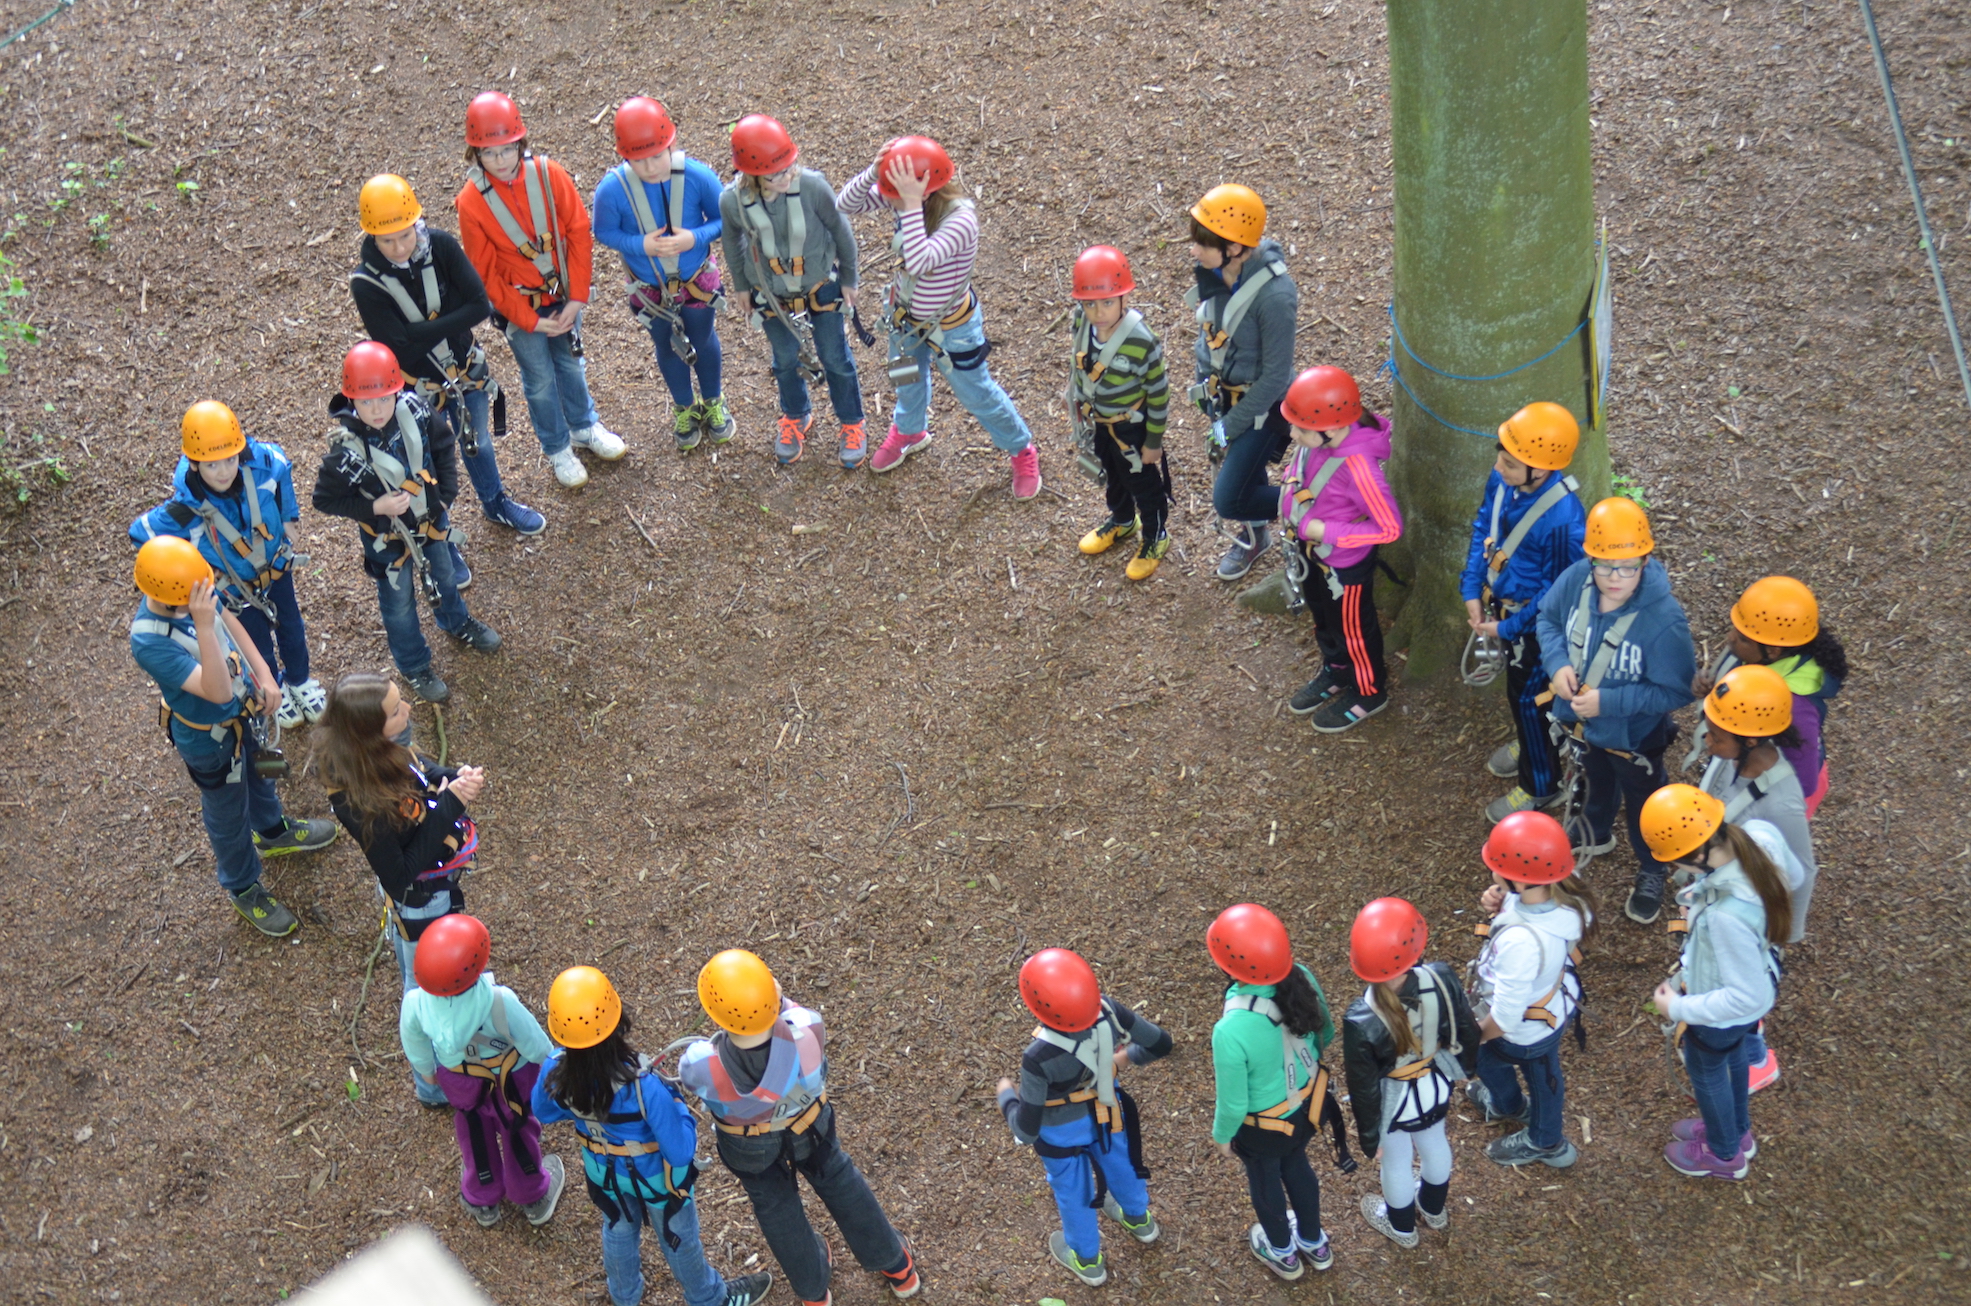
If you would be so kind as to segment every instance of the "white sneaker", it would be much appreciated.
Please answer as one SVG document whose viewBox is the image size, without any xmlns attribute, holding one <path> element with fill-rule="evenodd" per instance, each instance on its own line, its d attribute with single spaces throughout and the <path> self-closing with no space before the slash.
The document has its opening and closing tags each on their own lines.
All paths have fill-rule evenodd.
<svg viewBox="0 0 1971 1306">
<path fill-rule="evenodd" d="M 572 489 L 581 487 L 587 483 L 589 476 L 571 446 L 549 457 L 549 461 L 557 480 L 563 487 Z"/>
<path fill-rule="evenodd" d="M 313 677 L 284 691 L 284 701 L 295 701 L 308 724 L 318 723 L 326 712 L 327 694 L 319 679 Z"/>
<path fill-rule="evenodd" d="M 572 443 L 587 449 L 605 461 L 615 461 L 623 457 L 626 451 L 625 442 L 617 435 L 598 423 L 573 433 L 571 437 Z"/>
<path fill-rule="evenodd" d="M 305 719 L 303 710 L 292 688 L 284 688 L 280 704 L 275 715 L 277 724 L 283 731 L 297 728 L 303 724 Z"/>
</svg>

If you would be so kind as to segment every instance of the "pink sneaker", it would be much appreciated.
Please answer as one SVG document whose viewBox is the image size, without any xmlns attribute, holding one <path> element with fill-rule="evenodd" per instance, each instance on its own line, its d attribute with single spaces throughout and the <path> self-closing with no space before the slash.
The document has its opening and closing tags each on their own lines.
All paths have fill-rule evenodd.
<svg viewBox="0 0 1971 1306">
<path fill-rule="evenodd" d="M 1030 443 L 1025 450 L 1012 455 L 1010 461 L 1011 467 L 1013 495 L 1017 500 L 1028 500 L 1037 496 L 1042 484 L 1039 470 L 1037 448 Z"/>
<path fill-rule="evenodd" d="M 898 466 L 911 454 L 928 445 L 932 439 L 928 430 L 912 435 L 901 433 L 893 423 L 887 435 L 870 461 L 871 471 L 878 473 L 888 472 Z"/>
<path fill-rule="evenodd" d="M 1736 1181 L 1744 1179 L 1748 1171 L 1748 1158 L 1743 1150 L 1729 1160 L 1719 1160 L 1705 1143 L 1691 1140 L 1676 1140 L 1665 1146 L 1664 1155 L 1669 1165 L 1680 1173 L 1692 1177 L 1712 1177 Z"/>
<path fill-rule="evenodd" d="M 1749 1092 L 1756 1093 L 1776 1083 L 1781 1075 L 1776 1054 L 1769 1046 L 1765 1058 L 1760 1062 L 1752 1064 L 1749 1068 L 1748 1087 Z"/>
<path fill-rule="evenodd" d="M 1674 1122 L 1671 1131 L 1674 1140 L 1704 1144 L 1707 1138 L 1706 1127 L 1701 1117 L 1693 1117 Z M 1748 1130 L 1741 1140 L 1740 1148 L 1747 1160 L 1756 1157 L 1758 1149 L 1757 1141 L 1752 1131 Z"/>
</svg>

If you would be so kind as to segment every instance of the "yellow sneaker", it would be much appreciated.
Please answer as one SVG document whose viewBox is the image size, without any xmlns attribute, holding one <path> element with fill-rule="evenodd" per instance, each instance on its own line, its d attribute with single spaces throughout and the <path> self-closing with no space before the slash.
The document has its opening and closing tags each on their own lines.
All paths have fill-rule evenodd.
<svg viewBox="0 0 1971 1306">
<path fill-rule="evenodd" d="M 1113 544 L 1134 534 L 1137 529 L 1137 521 L 1133 518 L 1127 521 L 1118 521 L 1112 518 L 1105 518 L 1099 525 L 1081 538 L 1079 548 L 1083 554 L 1093 556 L 1107 551 Z"/>
<path fill-rule="evenodd" d="M 1167 533 L 1152 541 L 1146 538 L 1140 546 L 1137 556 L 1130 561 L 1126 569 L 1126 578 L 1136 581 L 1146 580 L 1156 572 L 1161 561 L 1170 549 L 1171 541 Z"/>
</svg>

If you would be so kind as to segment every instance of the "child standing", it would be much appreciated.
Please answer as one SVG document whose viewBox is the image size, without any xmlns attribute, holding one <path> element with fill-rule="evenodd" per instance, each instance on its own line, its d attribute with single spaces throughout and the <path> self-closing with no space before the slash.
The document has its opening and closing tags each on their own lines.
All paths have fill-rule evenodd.
<svg viewBox="0 0 1971 1306">
<path fill-rule="evenodd" d="M 1305 1151 L 1331 1101 L 1326 1072 L 1319 1061 L 1335 1030 L 1325 996 L 1311 970 L 1294 960 L 1285 928 L 1272 912 L 1255 904 L 1238 904 L 1222 911 L 1207 932 L 1207 947 L 1215 963 L 1231 978 L 1211 1036 L 1216 1093 L 1212 1138 L 1222 1154 L 1242 1160 L 1257 1220 L 1246 1239 L 1252 1254 L 1275 1275 L 1291 1281 L 1304 1273 L 1302 1258 L 1319 1272 L 1332 1267 L 1334 1257 L 1321 1218 L 1319 1182 Z M 1333 1117 L 1339 1139 L 1339 1113 Z"/>
<path fill-rule="evenodd" d="M 483 1228 L 497 1224 L 502 1200 L 518 1205 L 532 1226 L 550 1221 L 566 1182 L 562 1159 L 540 1152 L 541 1121 L 529 1109 L 539 1071 L 551 1048 L 536 1019 L 507 986 L 497 984 L 489 970 L 490 941 L 485 926 L 475 918 L 461 913 L 444 916 L 422 932 L 415 950 L 416 986 L 406 994 L 400 1010 L 400 1042 L 419 1082 L 438 1086 L 452 1107 L 461 1159 L 460 1200 Z"/>
<path fill-rule="evenodd" d="M 277 708 L 283 694 L 274 675 L 237 618 L 220 605 L 210 565 L 189 541 L 170 535 L 150 539 L 137 550 L 133 580 L 144 597 L 129 627 L 131 656 L 161 690 L 164 727 L 200 794 L 203 822 L 213 851 L 218 878 L 239 913 L 261 933 L 280 938 L 297 930 L 299 920 L 261 885 L 262 858 L 320 850 L 339 833 L 333 821 L 286 818 L 275 786 L 254 767 L 259 740 L 250 716 Z"/>
<path fill-rule="evenodd" d="M 978 251 L 979 227 L 972 200 L 966 196 L 949 155 L 937 141 L 921 136 L 905 136 L 888 141 L 874 163 L 846 184 L 837 202 L 843 214 L 893 211 L 896 231 L 890 249 L 898 262 L 887 297 L 890 371 L 897 395 L 889 433 L 870 461 L 872 471 L 886 473 L 929 444 L 928 415 L 931 367 L 943 374 L 956 397 L 1010 460 L 1013 496 L 1024 501 L 1038 495 L 1041 485 L 1037 450 L 1026 424 L 985 363 L 990 349 L 972 273 Z"/>
<path fill-rule="evenodd" d="M 1414 906 L 1400 898 L 1381 898 L 1364 906 L 1351 928 L 1351 967 L 1370 987 L 1347 1011 L 1343 1030 L 1345 1068 L 1360 1143 L 1381 1165 L 1381 1194 L 1364 1194 L 1360 1206 L 1369 1226 L 1404 1248 L 1418 1246 L 1417 1217 L 1434 1230 L 1448 1226 L 1448 1190 L 1453 1158 L 1444 1130 L 1454 1084 L 1475 1075 L 1479 1033 L 1463 990 L 1444 962 L 1419 964 L 1427 942 L 1427 924 Z M 1420 1163 L 1421 1187 L 1411 1168 L 1413 1154 Z"/>
<path fill-rule="evenodd" d="M 1507 815 L 1491 830 L 1482 855 L 1493 881 L 1481 896 L 1481 908 L 1492 916 L 1482 951 L 1471 967 L 1480 1037 L 1477 1059 L 1478 1085 L 1467 1085 L 1467 1096 L 1484 1111 L 1486 1121 L 1522 1121 L 1525 1127 L 1487 1145 L 1485 1154 L 1497 1163 L 1515 1167 L 1536 1162 L 1560 1169 L 1573 1165 L 1579 1153 L 1564 1136 L 1565 1087 L 1559 1051 L 1563 1035 L 1580 1007 L 1579 944 L 1595 932 L 1597 907 L 1593 893 L 1575 873 L 1575 853 L 1561 823 L 1544 812 L 1523 811 Z"/>
<path fill-rule="evenodd" d="M 1710 757 L 1698 786 L 1725 804 L 1725 820 L 1738 825 L 1751 820 L 1765 821 L 1778 829 L 1804 874 L 1800 883 L 1789 886 L 1791 897 L 1789 944 L 1801 942 L 1817 872 L 1802 782 L 1786 752 L 1799 752 L 1800 738 L 1792 715 L 1796 699 L 1783 676 L 1770 666 L 1750 664 L 1735 668 L 1718 681 L 1704 697 L 1704 711 L 1709 727 L 1705 740 Z"/>
<path fill-rule="evenodd" d="M 1093 969 L 1075 952 L 1054 947 L 1032 955 L 1022 966 L 1018 984 L 1023 1001 L 1041 1022 L 1023 1056 L 1020 1081 L 1002 1077 L 997 1084 L 997 1101 L 1018 1143 L 1032 1146 L 1042 1158 L 1063 1226 L 1049 1235 L 1049 1254 L 1087 1286 L 1101 1286 L 1108 1277 L 1095 1210 L 1099 1208 L 1140 1243 L 1154 1243 L 1161 1230 L 1149 1211 L 1138 1109 L 1116 1078 L 1126 1065 L 1143 1066 L 1168 1054 L 1173 1043 L 1168 1033 L 1147 1019 L 1103 996 Z"/>
<path fill-rule="evenodd" d="M 465 127 L 467 182 L 455 198 L 462 244 L 485 288 L 495 315 L 493 324 L 504 333 L 521 371 L 523 391 L 537 437 L 559 483 L 570 490 L 584 485 L 589 477 L 573 450 L 582 447 L 606 462 L 624 457 L 625 443 L 601 424 L 588 388 L 580 330 L 582 313 L 591 295 L 593 238 L 589 214 L 564 167 L 530 150 L 526 127 L 513 100 L 501 92 L 487 90 L 468 105 Z"/>
<path fill-rule="evenodd" d="M 840 463 L 846 469 L 858 468 L 866 453 L 863 401 L 843 319 L 856 307 L 859 249 L 824 174 L 798 165 L 799 149 L 779 121 L 760 113 L 741 117 L 732 130 L 732 154 L 738 177 L 718 198 L 724 260 L 735 291 L 749 303 L 753 323 L 764 330 L 770 346 L 781 411 L 774 453 L 783 466 L 798 460 L 814 417 L 806 369 L 815 366 L 826 379 L 831 404 L 841 428 Z M 813 351 L 808 354 L 795 326 L 807 332 Z"/>
<path fill-rule="evenodd" d="M 1186 296 L 1200 328 L 1195 348 L 1196 374 L 1189 395 L 1212 425 L 1208 443 L 1211 459 L 1220 464 L 1213 491 L 1215 512 L 1231 526 L 1233 543 L 1215 571 L 1221 581 L 1242 579 L 1270 545 L 1269 528 L 1277 507 L 1265 473 L 1288 449 L 1291 432 L 1278 408 L 1292 380 L 1298 291 L 1287 271 L 1280 244 L 1264 237 L 1268 211 L 1258 194 L 1244 185 L 1224 184 L 1212 188 L 1190 209 L 1190 239 L 1197 283 Z"/>
<path fill-rule="evenodd" d="M 1545 673 L 1550 677 L 1552 715 L 1585 743 L 1583 767 L 1587 789 L 1583 810 L 1591 841 L 1583 851 L 1599 856 L 1615 847 L 1614 821 L 1624 806 L 1639 870 L 1623 911 L 1631 920 L 1647 925 L 1659 918 L 1667 869 L 1650 854 L 1637 817 L 1644 799 L 1668 781 L 1662 759 L 1675 734 L 1670 713 L 1689 703 L 1696 658 L 1684 612 L 1671 593 L 1667 572 L 1652 556 L 1653 540 L 1647 515 L 1634 501 L 1616 496 L 1592 507 L 1584 526 L 1584 559 L 1567 568 L 1538 603 L 1538 639 Z"/>
<path fill-rule="evenodd" d="M 674 401 L 674 440 L 680 453 L 696 447 L 704 437 L 716 445 L 731 441 L 737 428 L 722 400 L 722 352 L 714 317 L 722 300 L 720 271 L 713 252 L 723 230 L 718 175 L 707 165 L 675 149 L 677 130 L 661 102 L 637 95 L 622 103 L 615 116 L 616 149 L 623 162 L 606 173 L 595 190 L 595 236 L 621 256 L 630 280 L 627 284 L 631 309 L 652 338 L 657 364 Z M 693 399 L 692 376 L 695 368 L 701 399 Z"/>
<path fill-rule="evenodd" d="M 769 1247 L 804 1306 L 830 1306 L 832 1255 L 802 1209 L 795 1174 L 803 1175 L 836 1222 L 858 1264 L 880 1273 L 897 1298 L 913 1297 L 921 1285 L 910 1246 L 894 1228 L 856 1166 L 836 1140 L 836 1112 L 827 1100 L 824 1028 L 820 1015 L 785 998 L 765 962 L 750 952 L 732 948 L 713 957 L 698 974 L 700 1003 L 723 1033 L 690 1044 L 680 1056 L 679 1079 L 713 1116 L 719 1158 L 744 1186 Z"/>
<path fill-rule="evenodd" d="M 1516 738 L 1492 753 L 1487 769 L 1500 778 L 1518 777 L 1517 786 L 1485 807 L 1486 817 L 1495 824 L 1512 813 L 1548 806 L 1559 799 L 1559 757 L 1551 735 L 1537 622 L 1537 604 L 1555 581 L 1581 558 L 1586 512 L 1578 497 L 1578 481 L 1564 473 L 1578 447 L 1579 426 L 1571 411 L 1553 402 L 1530 403 L 1498 428 L 1498 453 L 1474 519 L 1460 590 L 1474 635 L 1499 640 L 1505 647 L 1506 694 Z"/>
<path fill-rule="evenodd" d="M 1282 474 L 1277 506 L 1289 539 L 1288 575 L 1298 577 L 1323 660 L 1323 671 L 1294 695 L 1289 705 L 1295 713 L 1312 713 L 1314 729 L 1328 733 L 1345 731 L 1388 705 L 1383 637 L 1373 596 L 1378 547 L 1400 537 L 1404 522 L 1381 469 L 1391 450 L 1389 420 L 1364 413 L 1355 381 L 1341 368 L 1311 367 L 1294 380 L 1280 406 L 1296 449 Z"/>
<path fill-rule="evenodd" d="M 1643 828 L 1656 857 L 1690 871 L 1697 877 L 1676 895 L 1689 923 L 1678 970 L 1651 997 L 1658 1015 L 1683 1024 L 1682 1055 L 1701 1116 L 1676 1123 L 1664 1156 L 1673 1169 L 1690 1176 L 1743 1179 L 1757 1147 L 1749 1122 L 1749 1069 L 1756 1025 L 1775 1005 L 1778 968 L 1771 949 L 1789 935 L 1790 907 L 1781 872 L 1746 830 L 1726 822 L 1723 803 L 1693 786 L 1678 784 L 1659 789 L 1644 803 Z"/>
<path fill-rule="evenodd" d="M 614 1306 L 634 1306 L 645 1297 L 640 1244 L 643 1227 L 650 1225 L 687 1306 L 753 1306 L 769 1293 L 773 1276 L 763 1272 L 727 1281 L 708 1264 L 702 1243 L 695 1185 L 696 1120 L 675 1089 L 629 1044 L 630 1020 L 612 983 L 596 968 L 578 965 L 557 976 L 549 995 L 549 1032 L 563 1050 L 551 1053 L 532 1091 L 532 1110 L 543 1125 L 571 1119 L 582 1141 L 587 1193 L 602 1217 L 602 1252 L 607 1289 Z"/>
<path fill-rule="evenodd" d="M 305 626 L 298 608 L 292 573 L 297 561 L 286 526 L 299 518 L 290 462 L 280 446 L 247 438 L 231 408 L 216 400 L 194 402 L 181 419 L 181 457 L 173 477 L 173 497 L 134 521 L 129 534 L 138 545 L 164 534 L 190 539 L 214 569 L 222 598 L 266 663 L 274 668 L 284 691 L 276 718 L 283 730 L 319 720 L 327 702 L 325 689 L 311 673 Z"/>
<path fill-rule="evenodd" d="M 1168 417 L 1168 386 L 1160 340 L 1126 298 L 1136 287 L 1127 257 L 1115 247 L 1100 245 L 1084 250 L 1072 267 L 1073 359 L 1069 400 L 1078 452 L 1084 461 L 1092 455 L 1106 492 L 1108 517 L 1080 539 L 1080 552 L 1095 556 L 1140 530 L 1140 545 L 1125 571 L 1129 580 L 1144 580 L 1153 575 L 1170 546 L 1165 525 L 1173 491 L 1162 445 Z"/>
<path fill-rule="evenodd" d="M 381 343 L 366 341 L 353 346 L 345 357 L 341 391 L 330 400 L 332 427 L 312 498 L 316 510 L 357 522 L 363 537 L 363 566 L 376 585 L 381 614 L 393 661 L 412 689 L 429 702 L 442 703 L 449 698 L 449 687 L 432 669 L 432 654 L 418 616 L 418 590 L 434 596 L 435 618 L 439 627 L 476 651 L 492 654 L 503 642 L 495 631 L 470 615 L 458 589 L 454 551 L 448 545 L 463 534 L 450 527 L 448 512 L 457 495 L 456 437 L 449 424 L 436 422 L 424 402 L 406 391 L 394 354 Z"/>
</svg>

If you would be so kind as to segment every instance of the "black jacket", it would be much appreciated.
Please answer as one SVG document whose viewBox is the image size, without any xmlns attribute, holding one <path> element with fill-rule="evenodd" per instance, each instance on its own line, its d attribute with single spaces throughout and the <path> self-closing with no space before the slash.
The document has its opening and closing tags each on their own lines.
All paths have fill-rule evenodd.
<svg viewBox="0 0 1971 1306">
<path fill-rule="evenodd" d="M 386 894 L 402 908 L 416 909 L 428 907 L 436 895 L 449 892 L 451 913 L 465 909 L 457 872 L 441 877 L 418 879 L 455 857 L 467 839 L 465 806 L 451 791 L 436 792 L 441 780 L 456 779 L 457 771 L 420 759 L 418 766 L 424 780 L 422 814 L 417 822 L 403 827 L 387 819 L 359 820 L 342 790 L 330 790 L 329 797 L 334 815 L 359 843 Z M 414 941 L 428 922 L 407 918 L 403 920 L 405 937 Z"/>
<path fill-rule="evenodd" d="M 1343 1023 L 1344 1065 L 1357 1132 L 1363 1150 L 1371 1156 L 1380 1145 L 1383 1081 L 1397 1065 L 1398 1055 L 1389 1029 L 1364 996 L 1350 1005 Z M 1455 1042 L 1462 1048 L 1457 1058 L 1467 1078 L 1476 1074 L 1477 1054 L 1481 1034 L 1460 980 L 1445 962 L 1424 963 L 1437 978 L 1451 1002 L 1439 1013 L 1438 1046 L 1448 1050 Z M 1407 978 L 1399 996 L 1408 1010 L 1417 1007 L 1420 982 L 1413 971 Z"/>
<path fill-rule="evenodd" d="M 332 442 L 322 459 L 312 497 L 313 506 L 321 512 L 376 527 L 384 524 L 371 510 L 372 502 L 397 486 L 383 486 L 337 444 Z M 458 495 L 457 438 L 451 423 L 435 420 L 429 405 L 406 390 L 400 397 L 399 404 L 408 405 L 426 448 L 428 465 L 437 483 L 438 505 L 432 525 L 444 528 L 448 510 Z M 376 448 L 403 461 L 405 453 L 394 416 L 382 431 L 368 426 L 357 417 L 353 402 L 338 393 L 330 401 L 329 412 L 339 426 Z M 399 516 L 414 532 L 418 525 L 413 507 Z M 365 566 L 373 566 L 376 560 L 365 539 Z"/>
<path fill-rule="evenodd" d="M 429 228 L 429 261 L 436 270 L 441 306 L 438 318 L 414 323 L 407 319 L 393 298 L 385 291 L 360 279 L 358 273 L 401 282 L 416 307 L 425 308 L 423 262 L 415 260 L 403 270 L 395 267 L 379 253 L 373 237 L 365 236 L 359 250 L 359 266 L 351 273 L 350 290 L 367 335 L 391 348 L 407 376 L 435 381 L 444 379 L 428 353 L 441 339 L 449 344 L 457 364 L 463 366 L 473 345 L 472 329 L 489 317 L 491 309 L 482 281 L 453 234 Z"/>
</svg>

